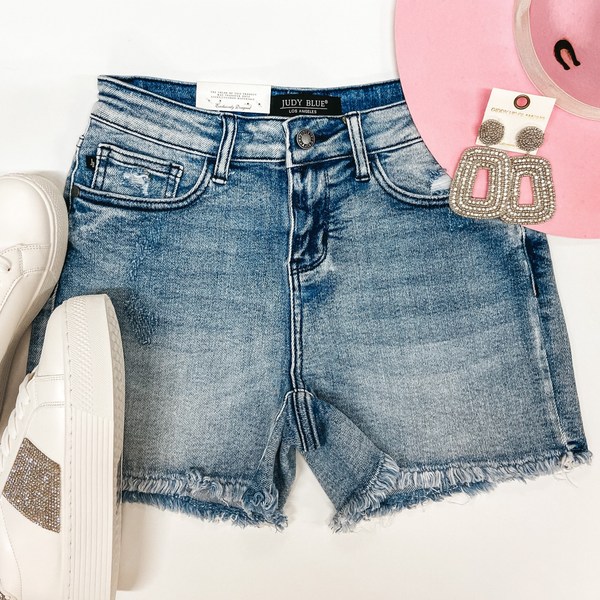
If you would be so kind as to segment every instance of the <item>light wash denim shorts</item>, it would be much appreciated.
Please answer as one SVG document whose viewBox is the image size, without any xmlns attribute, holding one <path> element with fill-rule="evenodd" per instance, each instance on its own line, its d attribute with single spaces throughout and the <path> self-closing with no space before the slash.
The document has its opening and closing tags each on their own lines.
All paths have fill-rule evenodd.
<svg viewBox="0 0 600 600">
<path fill-rule="evenodd" d="M 398 81 L 312 92 L 340 98 L 343 115 L 282 117 L 202 110 L 195 107 L 196 84 L 144 78 L 100 77 L 100 95 L 68 176 L 65 196 L 70 212 L 70 242 L 66 264 L 55 294 L 35 324 L 30 365 L 36 364 L 48 310 L 74 295 L 107 293 L 120 319 L 126 366 L 126 415 L 123 478 L 123 499 L 237 524 L 287 524 L 282 510 L 295 476 L 296 450 L 302 454 L 334 505 L 333 530 L 348 530 L 364 519 L 459 493 L 476 494 L 506 480 L 533 478 L 590 460 L 581 421 L 568 340 L 544 234 L 499 220 L 474 220 L 454 214 L 448 207 L 449 177 L 429 152 L 413 124 Z M 273 88 L 274 96 L 307 91 Z"/>
</svg>

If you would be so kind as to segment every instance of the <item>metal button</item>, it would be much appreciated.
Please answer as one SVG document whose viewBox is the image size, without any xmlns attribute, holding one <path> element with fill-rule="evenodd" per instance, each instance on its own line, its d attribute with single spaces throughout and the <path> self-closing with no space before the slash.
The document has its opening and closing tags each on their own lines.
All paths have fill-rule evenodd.
<svg viewBox="0 0 600 600">
<path fill-rule="evenodd" d="M 299 131 L 296 137 L 296 141 L 299 147 L 303 149 L 308 149 L 314 146 L 316 139 L 314 134 L 311 130 L 307 129 L 302 129 L 304 130 Z"/>
</svg>

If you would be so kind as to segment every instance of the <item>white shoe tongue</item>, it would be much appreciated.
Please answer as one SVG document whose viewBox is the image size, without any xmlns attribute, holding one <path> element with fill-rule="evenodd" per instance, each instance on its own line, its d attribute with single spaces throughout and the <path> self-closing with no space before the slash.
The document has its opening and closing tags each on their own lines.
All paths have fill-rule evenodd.
<svg viewBox="0 0 600 600">
<path fill-rule="evenodd" d="M 53 312 L 48 322 L 41 356 L 37 371 L 38 376 L 64 375 L 65 370 L 64 365 L 65 348 L 66 340 L 64 323 L 65 319 L 65 309 L 63 304 Z"/>
</svg>

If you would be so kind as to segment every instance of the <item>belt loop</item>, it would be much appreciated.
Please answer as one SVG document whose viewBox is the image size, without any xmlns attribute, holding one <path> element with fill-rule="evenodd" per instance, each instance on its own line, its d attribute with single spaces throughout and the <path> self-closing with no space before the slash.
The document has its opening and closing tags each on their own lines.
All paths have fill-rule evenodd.
<svg viewBox="0 0 600 600">
<path fill-rule="evenodd" d="M 229 167 L 237 131 L 237 120 L 236 116 L 228 113 L 223 113 L 221 117 L 223 124 L 223 132 L 212 177 L 212 182 L 224 185 L 227 181 Z"/>
<path fill-rule="evenodd" d="M 365 141 L 361 122 L 360 113 L 356 112 L 347 114 L 344 118 L 346 124 L 348 128 L 356 169 L 356 173 L 355 177 L 357 181 L 369 181 L 371 176 L 369 163 Z"/>
</svg>

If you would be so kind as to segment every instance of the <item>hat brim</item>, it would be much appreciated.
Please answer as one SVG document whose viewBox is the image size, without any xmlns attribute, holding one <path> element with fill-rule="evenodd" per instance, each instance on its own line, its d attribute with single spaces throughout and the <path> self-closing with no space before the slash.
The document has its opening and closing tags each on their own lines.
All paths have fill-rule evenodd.
<svg viewBox="0 0 600 600">
<path fill-rule="evenodd" d="M 513 36 L 513 3 L 506 0 L 499 2 L 483 2 L 475 0 L 397 0 L 395 26 L 396 52 L 399 72 L 407 103 L 419 132 L 436 159 L 452 176 L 464 148 L 474 145 L 491 90 L 495 87 L 526 93 L 539 94 L 528 78 L 520 62 Z M 600 188 L 597 182 L 600 162 L 600 122 L 576 116 L 556 106 L 550 119 L 546 132 L 546 140 L 538 154 L 548 159 L 552 166 L 556 195 L 556 213 L 550 221 L 530 227 L 550 234 L 581 238 L 600 238 Z"/>
</svg>

